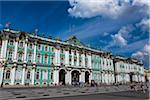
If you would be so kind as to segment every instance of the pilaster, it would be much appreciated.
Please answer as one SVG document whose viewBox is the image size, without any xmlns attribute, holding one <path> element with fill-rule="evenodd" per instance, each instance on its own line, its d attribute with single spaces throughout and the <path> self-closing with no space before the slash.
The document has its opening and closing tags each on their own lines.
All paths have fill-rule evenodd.
<svg viewBox="0 0 150 100">
<path fill-rule="evenodd" d="M 33 65 L 32 71 L 32 75 L 31 84 L 34 85 L 35 72 L 36 66 L 37 65 Z"/>
<path fill-rule="evenodd" d="M 28 41 L 26 37 L 25 43 L 24 54 L 24 63 L 28 62 L 27 61 L 27 43 Z"/>
<path fill-rule="evenodd" d="M 77 51 L 77 66 L 79 66 L 79 51 Z"/>
<path fill-rule="evenodd" d="M 59 68 L 55 67 L 57 68 L 54 68 L 53 74 L 53 78 L 54 78 L 53 84 L 58 85 L 59 83 Z"/>
<path fill-rule="evenodd" d="M 67 68 L 67 72 L 65 78 L 66 76 L 65 81 L 65 83 L 68 84 L 72 85 L 71 84 L 71 68 Z"/>
<path fill-rule="evenodd" d="M 85 54 L 84 53 L 80 56 L 82 56 L 82 67 L 85 67 Z"/>
<path fill-rule="evenodd" d="M 21 82 L 23 86 L 25 83 L 25 76 L 26 64 L 23 65 L 22 78 L 22 82 Z"/>
<path fill-rule="evenodd" d="M 66 67 L 69 66 L 69 51 L 67 49 L 65 52 L 65 65 Z"/>
<path fill-rule="evenodd" d="M 16 69 L 16 65 L 14 65 L 11 70 L 11 85 L 14 85 L 15 81 L 15 77 Z"/>
<path fill-rule="evenodd" d="M 71 50 L 72 59 L 71 64 L 73 67 L 74 65 L 74 52 L 75 51 Z"/>
<path fill-rule="evenodd" d="M 2 44 L 1 51 L 0 58 L 5 59 L 6 59 L 7 47 L 9 36 L 7 35 L 3 38 L 2 39 Z"/>
<path fill-rule="evenodd" d="M 33 63 L 36 64 L 36 50 L 37 42 L 35 40 L 34 47 L 34 52 L 33 59 Z"/>
<path fill-rule="evenodd" d="M 17 37 L 15 43 L 14 56 L 14 60 L 12 61 L 17 62 L 17 55 L 18 47 L 19 37 Z"/>
</svg>

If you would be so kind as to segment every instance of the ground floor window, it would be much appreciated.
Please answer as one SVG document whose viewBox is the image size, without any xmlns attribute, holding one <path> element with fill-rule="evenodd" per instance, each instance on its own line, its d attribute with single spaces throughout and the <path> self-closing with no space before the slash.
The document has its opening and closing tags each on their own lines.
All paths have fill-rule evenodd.
<svg viewBox="0 0 150 100">
<path fill-rule="evenodd" d="M 10 70 L 7 70 L 6 73 L 6 77 L 4 78 L 9 79 L 10 79 Z"/>
<path fill-rule="evenodd" d="M 27 74 L 27 79 L 30 79 L 30 71 L 28 71 Z"/>
</svg>

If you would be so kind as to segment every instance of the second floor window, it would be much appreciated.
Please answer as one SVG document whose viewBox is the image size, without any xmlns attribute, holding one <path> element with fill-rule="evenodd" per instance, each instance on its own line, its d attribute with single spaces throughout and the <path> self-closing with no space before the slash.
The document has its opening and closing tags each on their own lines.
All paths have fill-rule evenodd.
<svg viewBox="0 0 150 100">
<path fill-rule="evenodd" d="M 49 63 L 48 62 L 48 57 L 46 53 L 45 58 L 45 64 Z"/>
<path fill-rule="evenodd" d="M 32 52 L 28 53 L 28 62 L 32 62 L 32 53 L 30 53 Z"/>
<path fill-rule="evenodd" d="M 37 62 L 40 63 L 41 61 L 41 55 L 39 53 L 37 56 Z"/>
<path fill-rule="evenodd" d="M 52 47 L 51 50 L 51 52 L 54 52 L 54 47 Z"/>
<path fill-rule="evenodd" d="M 27 46 L 31 49 L 34 47 L 32 46 L 34 45 L 30 44 Z"/>
<path fill-rule="evenodd" d="M 54 64 L 54 57 L 52 55 L 51 60 L 51 64 Z"/>
<path fill-rule="evenodd" d="M 45 46 L 45 51 L 48 51 L 48 46 Z"/>
<path fill-rule="evenodd" d="M 19 53 L 18 56 L 18 60 L 21 61 L 22 61 L 23 55 L 23 53 Z"/>
<path fill-rule="evenodd" d="M 8 60 L 12 60 L 12 55 L 13 55 L 12 51 L 9 51 L 8 54 Z"/>
<path fill-rule="evenodd" d="M 23 47 L 23 43 L 22 40 L 19 44 L 20 47 Z"/>
<path fill-rule="evenodd" d="M 38 46 L 38 50 L 41 50 L 41 45 L 39 44 Z"/>
<path fill-rule="evenodd" d="M 9 45 L 13 45 L 14 41 L 12 40 L 10 40 L 9 43 Z"/>
</svg>

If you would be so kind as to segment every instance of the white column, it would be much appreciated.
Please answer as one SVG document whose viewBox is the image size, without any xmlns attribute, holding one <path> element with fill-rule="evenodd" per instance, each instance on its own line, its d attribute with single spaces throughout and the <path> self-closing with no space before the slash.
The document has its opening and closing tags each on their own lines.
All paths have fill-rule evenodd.
<svg viewBox="0 0 150 100">
<path fill-rule="evenodd" d="M 70 84 L 71 86 L 71 70 L 67 70 L 65 81 L 66 84 Z"/>
<path fill-rule="evenodd" d="M 11 85 L 14 85 L 15 79 L 16 67 L 13 67 L 11 70 Z"/>
<path fill-rule="evenodd" d="M 112 79 L 112 83 L 116 82 L 115 81 L 115 79 L 114 74 L 111 75 Z"/>
<path fill-rule="evenodd" d="M 34 54 L 33 59 L 33 63 L 36 64 L 36 45 L 37 43 L 35 41 L 34 46 Z"/>
<path fill-rule="evenodd" d="M 56 55 L 55 59 L 56 57 L 55 62 L 56 60 L 56 65 L 59 66 L 60 66 L 60 49 L 56 48 L 55 57 Z"/>
<path fill-rule="evenodd" d="M 26 69 L 24 65 L 22 73 L 22 85 L 24 85 L 25 81 L 25 69 Z"/>
<path fill-rule="evenodd" d="M 24 61 L 26 64 L 27 60 L 27 42 L 25 42 L 24 55 Z"/>
<path fill-rule="evenodd" d="M 89 81 L 90 83 L 91 81 L 92 79 L 93 81 L 92 76 L 92 72 L 90 72 Z"/>
<path fill-rule="evenodd" d="M 91 68 L 92 68 L 91 61 L 91 55 L 92 54 L 88 55 L 88 67 Z"/>
<path fill-rule="evenodd" d="M 8 39 L 4 39 L 6 40 L 2 40 L 2 42 L 1 53 L 0 58 L 6 59 L 4 58 L 6 58 L 7 48 Z"/>
<path fill-rule="evenodd" d="M 4 67 L 0 66 L 0 86 L 2 83 L 3 79 Z"/>
<path fill-rule="evenodd" d="M 82 67 L 85 67 L 85 54 L 84 53 L 80 56 L 82 56 Z"/>
<path fill-rule="evenodd" d="M 57 85 L 58 85 L 59 81 L 59 70 L 57 69 L 56 68 L 53 72 L 54 77 L 53 75 L 54 79 L 53 83 Z"/>
<path fill-rule="evenodd" d="M 109 72 L 108 77 L 108 84 L 112 83 L 111 82 L 111 74 Z"/>
<path fill-rule="evenodd" d="M 74 66 L 74 51 L 72 49 L 71 54 L 72 56 L 71 65 Z"/>
<path fill-rule="evenodd" d="M 17 54 L 18 46 L 19 38 L 17 36 L 15 43 L 14 56 L 14 62 L 17 62 Z"/>
<path fill-rule="evenodd" d="M 104 83 L 104 73 L 102 73 L 102 83 Z"/>
<path fill-rule="evenodd" d="M 3 51 L 4 52 L 5 40 L 2 40 L 1 53 L 0 58 L 3 58 L 3 53 L 4 55 Z"/>
<path fill-rule="evenodd" d="M 85 71 L 81 71 L 80 78 L 80 82 L 85 82 Z"/>
<path fill-rule="evenodd" d="M 65 66 L 69 66 L 69 51 L 67 49 L 65 52 Z"/>
<path fill-rule="evenodd" d="M 34 85 L 35 72 L 35 64 L 34 67 L 32 69 L 32 75 L 31 84 Z"/>
<path fill-rule="evenodd" d="M 79 51 L 77 51 L 77 66 L 79 66 Z"/>
<path fill-rule="evenodd" d="M 108 73 L 106 73 L 105 76 L 105 81 L 107 85 L 108 83 Z"/>
</svg>

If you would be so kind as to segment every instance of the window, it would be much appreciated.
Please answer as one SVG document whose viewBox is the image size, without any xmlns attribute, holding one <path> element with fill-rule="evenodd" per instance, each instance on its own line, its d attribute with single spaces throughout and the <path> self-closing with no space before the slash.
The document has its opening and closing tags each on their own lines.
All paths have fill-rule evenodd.
<svg viewBox="0 0 150 100">
<path fill-rule="evenodd" d="M 63 53 L 63 49 L 61 49 L 61 53 Z"/>
<path fill-rule="evenodd" d="M 52 55 L 51 60 L 51 64 L 54 64 L 54 57 Z"/>
<path fill-rule="evenodd" d="M 54 48 L 52 46 L 51 51 L 52 52 L 54 52 Z"/>
<path fill-rule="evenodd" d="M 38 46 L 38 50 L 41 50 L 41 45 L 39 44 Z"/>
<path fill-rule="evenodd" d="M 27 79 L 30 79 L 30 71 L 28 71 L 27 74 Z"/>
<path fill-rule="evenodd" d="M 53 80 L 53 72 L 51 72 L 51 80 Z"/>
<path fill-rule="evenodd" d="M 69 54 L 71 54 L 71 48 L 69 51 Z"/>
<path fill-rule="evenodd" d="M 48 62 L 48 57 L 46 53 L 45 55 L 45 64 L 49 63 Z"/>
<path fill-rule="evenodd" d="M 74 55 L 76 55 L 76 51 L 75 50 Z"/>
<path fill-rule="evenodd" d="M 29 44 L 29 48 L 32 49 L 33 45 L 31 44 Z"/>
<path fill-rule="evenodd" d="M 40 63 L 41 61 L 41 57 L 40 52 L 37 56 L 37 62 Z"/>
<path fill-rule="evenodd" d="M 31 62 L 32 62 L 32 55 L 31 51 L 28 55 L 28 61 Z"/>
<path fill-rule="evenodd" d="M 6 79 L 10 79 L 10 70 L 7 70 L 6 73 Z"/>
<path fill-rule="evenodd" d="M 45 51 L 48 51 L 48 46 L 45 46 Z"/>
<path fill-rule="evenodd" d="M 14 41 L 12 40 L 10 40 L 9 43 L 11 45 L 13 45 Z"/>
<path fill-rule="evenodd" d="M 12 53 L 13 55 L 12 51 L 9 51 L 8 56 L 8 60 L 12 60 Z"/>
<path fill-rule="evenodd" d="M 18 60 L 21 61 L 22 61 L 23 57 L 23 53 L 19 53 L 18 56 Z"/>
<path fill-rule="evenodd" d="M 36 75 L 36 79 L 39 79 L 39 71 L 37 71 Z"/>
<path fill-rule="evenodd" d="M 23 47 L 23 43 L 22 40 L 19 44 L 20 47 Z"/>
</svg>

